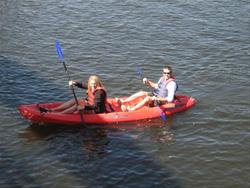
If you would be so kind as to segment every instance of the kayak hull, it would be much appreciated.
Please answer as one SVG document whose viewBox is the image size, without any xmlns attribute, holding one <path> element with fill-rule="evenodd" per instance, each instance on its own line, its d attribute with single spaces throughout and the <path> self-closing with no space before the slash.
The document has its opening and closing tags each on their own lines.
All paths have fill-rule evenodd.
<svg viewBox="0 0 250 188">
<path fill-rule="evenodd" d="M 112 123 L 129 122 L 143 120 L 147 119 L 160 118 L 162 111 L 168 116 L 178 112 L 184 111 L 190 108 L 195 105 L 197 101 L 194 98 L 186 96 L 177 96 L 177 100 L 175 100 L 174 104 L 172 103 L 154 107 L 150 107 L 146 106 L 138 110 L 131 112 L 122 112 L 117 104 L 115 99 L 113 98 L 108 99 L 115 111 L 110 113 L 92 114 L 83 114 L 75 113 L 71 114 L 53 113 L 52 112 L 42 113 L 39 110 L 39 106 L 47 108 L 52 108 L 59 105 L 64 102 L 45 103 L 41 104 L 36 104 L 20 105 L 18 108 L 21 116 L 33 123 L 44 124 L 56 124 L 69 125 L 92 124 L 105 124 Z"/>
</svg>

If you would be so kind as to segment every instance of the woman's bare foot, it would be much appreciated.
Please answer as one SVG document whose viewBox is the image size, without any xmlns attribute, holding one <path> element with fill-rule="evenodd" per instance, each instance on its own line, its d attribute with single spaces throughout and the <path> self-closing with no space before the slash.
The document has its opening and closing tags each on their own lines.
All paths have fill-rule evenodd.
<svg viewBox="0 0 250 188">
<path fill-rule="evenodd" d="M 52 110 L 42 107 L 39 107 L 39 110 L 41 113 L 52 112 Z"/>
<path fill-rule="evenodd" d="M 115 98 L 115 100 L 118 106 L 121 106 L 123 102 L 123 100 L 118 98 Z"/>
<path fill-rule="evenodd" d="M 121 105 L 121 110 L 124 112 L 130 112 L 131 111 L 131 107 L 129 106 Z"/>
</svg>

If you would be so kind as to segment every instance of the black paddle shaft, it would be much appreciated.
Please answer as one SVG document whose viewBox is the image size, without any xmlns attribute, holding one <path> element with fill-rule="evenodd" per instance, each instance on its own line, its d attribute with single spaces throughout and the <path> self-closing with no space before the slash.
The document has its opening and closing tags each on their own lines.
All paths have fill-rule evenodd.
<svg viewBox="0 0 250 188">
<path fill-rule="evenodd" d="M 76 95 L 74 89 L 74 88 L 72 85 L 70 86 L 75 100 L 76 104 L 79 105 Z M 67 73 L 68 79 L 68 81 L 71 81 L 71 79 L 67 69 L 67 67 L 64 61 L 62 62 L 66 73 Z"/>
</svg>

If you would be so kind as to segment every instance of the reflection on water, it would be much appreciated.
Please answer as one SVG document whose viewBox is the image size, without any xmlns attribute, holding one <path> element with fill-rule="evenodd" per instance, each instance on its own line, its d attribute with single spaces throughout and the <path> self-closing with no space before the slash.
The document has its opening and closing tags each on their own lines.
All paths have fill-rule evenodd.
<svg viewBox="0 0 250 188">
<path fill-rule="evenodd" d="M 174 142 L 174 135 L 172 131 L 171 122 L 171 117 L 167 122 L 163 122 L 161 119 L 157 119 L 145 120 L 136 122 L 116 124 L 101 125 L 95 125 L 73 126 L 74 127 L 55 125 L 44 125 L 32 124 L 21 132 L 19 135 L 20 138 L 25 139 L 26 142 L 32 142 L 39 141 L 50 142 L 58 138 L 63 137 L 68 137 L 73 139 L 70 144 L 73 144 L 73 142 L 77 142 L 76 146 L 77 145 L 81 148 L 84 155 L 95 156 L 104 156 L 111 152 L 107 147 L 113 137 L 118 134 L 120 139 L 130 140 L 140 142 L 145 139 L 145 132 L 150 132 L 150 140 L 154 142 L 165 143 L 169 143 Z M 161 127 L 161 131 L 157 130 Z"/>
<path fill-rule="evenodd" d="M 154 140 L 159 142 L 162 143 L 168 143 L 174 141 L 174 136 L 171 132 L 165 131 L 163 131 L 162 134 L 154 138 Z"/>
<path fill-rule="evenodd" d="M 81 125 L 77 126 L 75 125 L 71 126 L 54 124 L 32 124 L 23 131 L 20 135 L 21 138 L 25 138 L 27 142 L 28 141 L 45 140 L 49 138 L 54 135 L 54 136 L 61 133 L 65 133 L 76 134 L 80 133 L 81 136 L 87 139 L 84 141 L 88 141 L 88 138 L 92 138 L 94 139 L 89 139 L 89 141 L 93 140 L 94 142 L 96 137 L 97 139 L 95 140 L 99 140 L 99 138 L 104 138 L 107 136 L 106 133 L 107 129 L 110 130 L 115 129 L 122 131 L 128 130 L 135 129 L 143 131 L 145 128 L 149 127 L 170 128 L 170 126 L 173 130 L 174 128 L 175 127 L 171 126 L 172 118 L 173 117 L 169 117 L 167 121 L 163 121 L 159 118 L 160 119 L 153 119 L 143 120 L 135 122 L 107 124 L 99 125 Z M 169 131 L 164 131 L 164 129 L 163 128 L 162 136 L 167 135 Z"/>
<path fill-rule="evenodd" d="M 104 155 L 108 154 L 108 150 L 106 148 L 110 141 L 109 140 L 106 130 L 104 129 L 90 128 L 92 129 L 82 129 L 80 133 L 83 139 L 83 144 L 82 148 L 83 148 L 85 154 L 93 155 L 106 156 Z"/>
<path fill-rule="evenodd" d="M 27 142 L 42 141 L 50 141 L 63 136 L 73 137 L 77 138 L 78 146 L 80 141 L 82 146 L 80 147 L 84 150 L 83 152 L 84 154 L 99 155 L 104 155 L 106 151 L 105 150 L 105 146 L 107 146 L 109 142 L 109 140 L 107 134 L 106 129 L 95 127 L 87 127 L 76 126 L 72 127 L 53 125 L 38 125 L 34 124 L 23 130 L 23 132 L 19 134 L 20 138 L 24 138 Z"/>
<path fill-rule="evenodd" d="M 132 129 L 127 124 L 128 129 L 124 129 L 125 125 L 121 128 L 111 129 L 104 126 L 68 127 L 46 125 L 44 126 L 31 125 L 20 133 L 19 136 L 24 143 L 29 143 L 25 156 L 32 151 L 32 158 L 40 157 L 36 165 L 43 169 L 45 167 L 53 171 L 54 168 L 63 169 L 58 175 L 65 178 L 62 182 L 66 182 L 66 176 L 72 180 L 77 180 L 72 184 L 78 185 L 79 181 L 76 179 L 81 179 L 81 184 L 90 187 L 94 187 L 100 184 L 100 180 L 105 184 L 112 184 L 121 185 L 129 187 L 134 187 L 136 183 L 135 179 L 143 181 L 143 185 L 137 187 L 141 187 L 165 184 L 171 187 L 181 187 L 176 177 L 172 175 L 170 170 L 163 168 L 158 164 L 154 162 L 154 160 L 150 154 L 150 148 L 146 153 L 143 145 L 150 140 L 154 143 L 158 143 L 160 139 L 162 144 L 170 141 L 168 140 L 162 141 L 160 137 L 170 135 L 172 136 L 170 126 L 162 125 L 163 132 L 159 133 L 156 125 L 159 120 L 150 121 L 147 126 L 141 126 L 142 121 L 139 126 Z M 43 145 L 43 148 L 29 147 L 31 145 Z M 36 177 L 42 176 L 41 172 L 36 172 Z M 82 178 L 89 180 L 82 183 Z M 154 147 L 151 143 L 148 148 Z M 50 165 L 46 164 L 46 160 Z M 148 177 L 146 179 L 142 177 Z"/>
</svg>

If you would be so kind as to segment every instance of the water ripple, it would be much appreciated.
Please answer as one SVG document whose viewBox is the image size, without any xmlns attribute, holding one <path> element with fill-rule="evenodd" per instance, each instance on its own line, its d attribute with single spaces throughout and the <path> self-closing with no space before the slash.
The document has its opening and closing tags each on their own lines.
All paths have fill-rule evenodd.
<svg viewBox="0 0 250 188">
<path fill-rule="evenodd" d="M 1 187 L 138 187 L 243 187 L 249 187 L 249 140 L 250 136 L 249 123 L 249 58 L 249 4 L 246 0 L 232 1 L 203 0 L 183 1 L 164 1 L 158 0 L 134 1 L 127 0 L 123 1 L 64 1 L 57 2 L 47 1 L 6 1 L 0 1 L 0 63 L 1 67 L 0 74 L 1 83 L 0 87 L 1 137 L 0 147 Z M 82 127 L 72 128 L 29 125 L 17 112 L 17 105 L 22 104 L 67 100 L 72 97 L 67 84 L 67 79 L 62 64 L 58 62 L 55 47 L 55 39 L 60 39 L 62 48 L 71 77 L 76 80 L 86 80 L 90 74 L 97 74 L 101 76 L 110 96 L 122 96 L 131 94 L 141 89 L 145 90 L 136 74 L 136 66 L 142 67 L 145 76 L 155 81 L 161 74 L 163 66 L 168 65 L 172 66 L 180 87 L 178 93 L 192 96 L 198 99 L 198 104 L 190 110 L 168 118 L 166 125 L 160 120 L 145 121 L 122 125 L 119 129 L 112 129 L 118 125 L 99 127 Z M 82 91 L 77 91 L 77 95 L 82 96 Z"/>
</svg>

